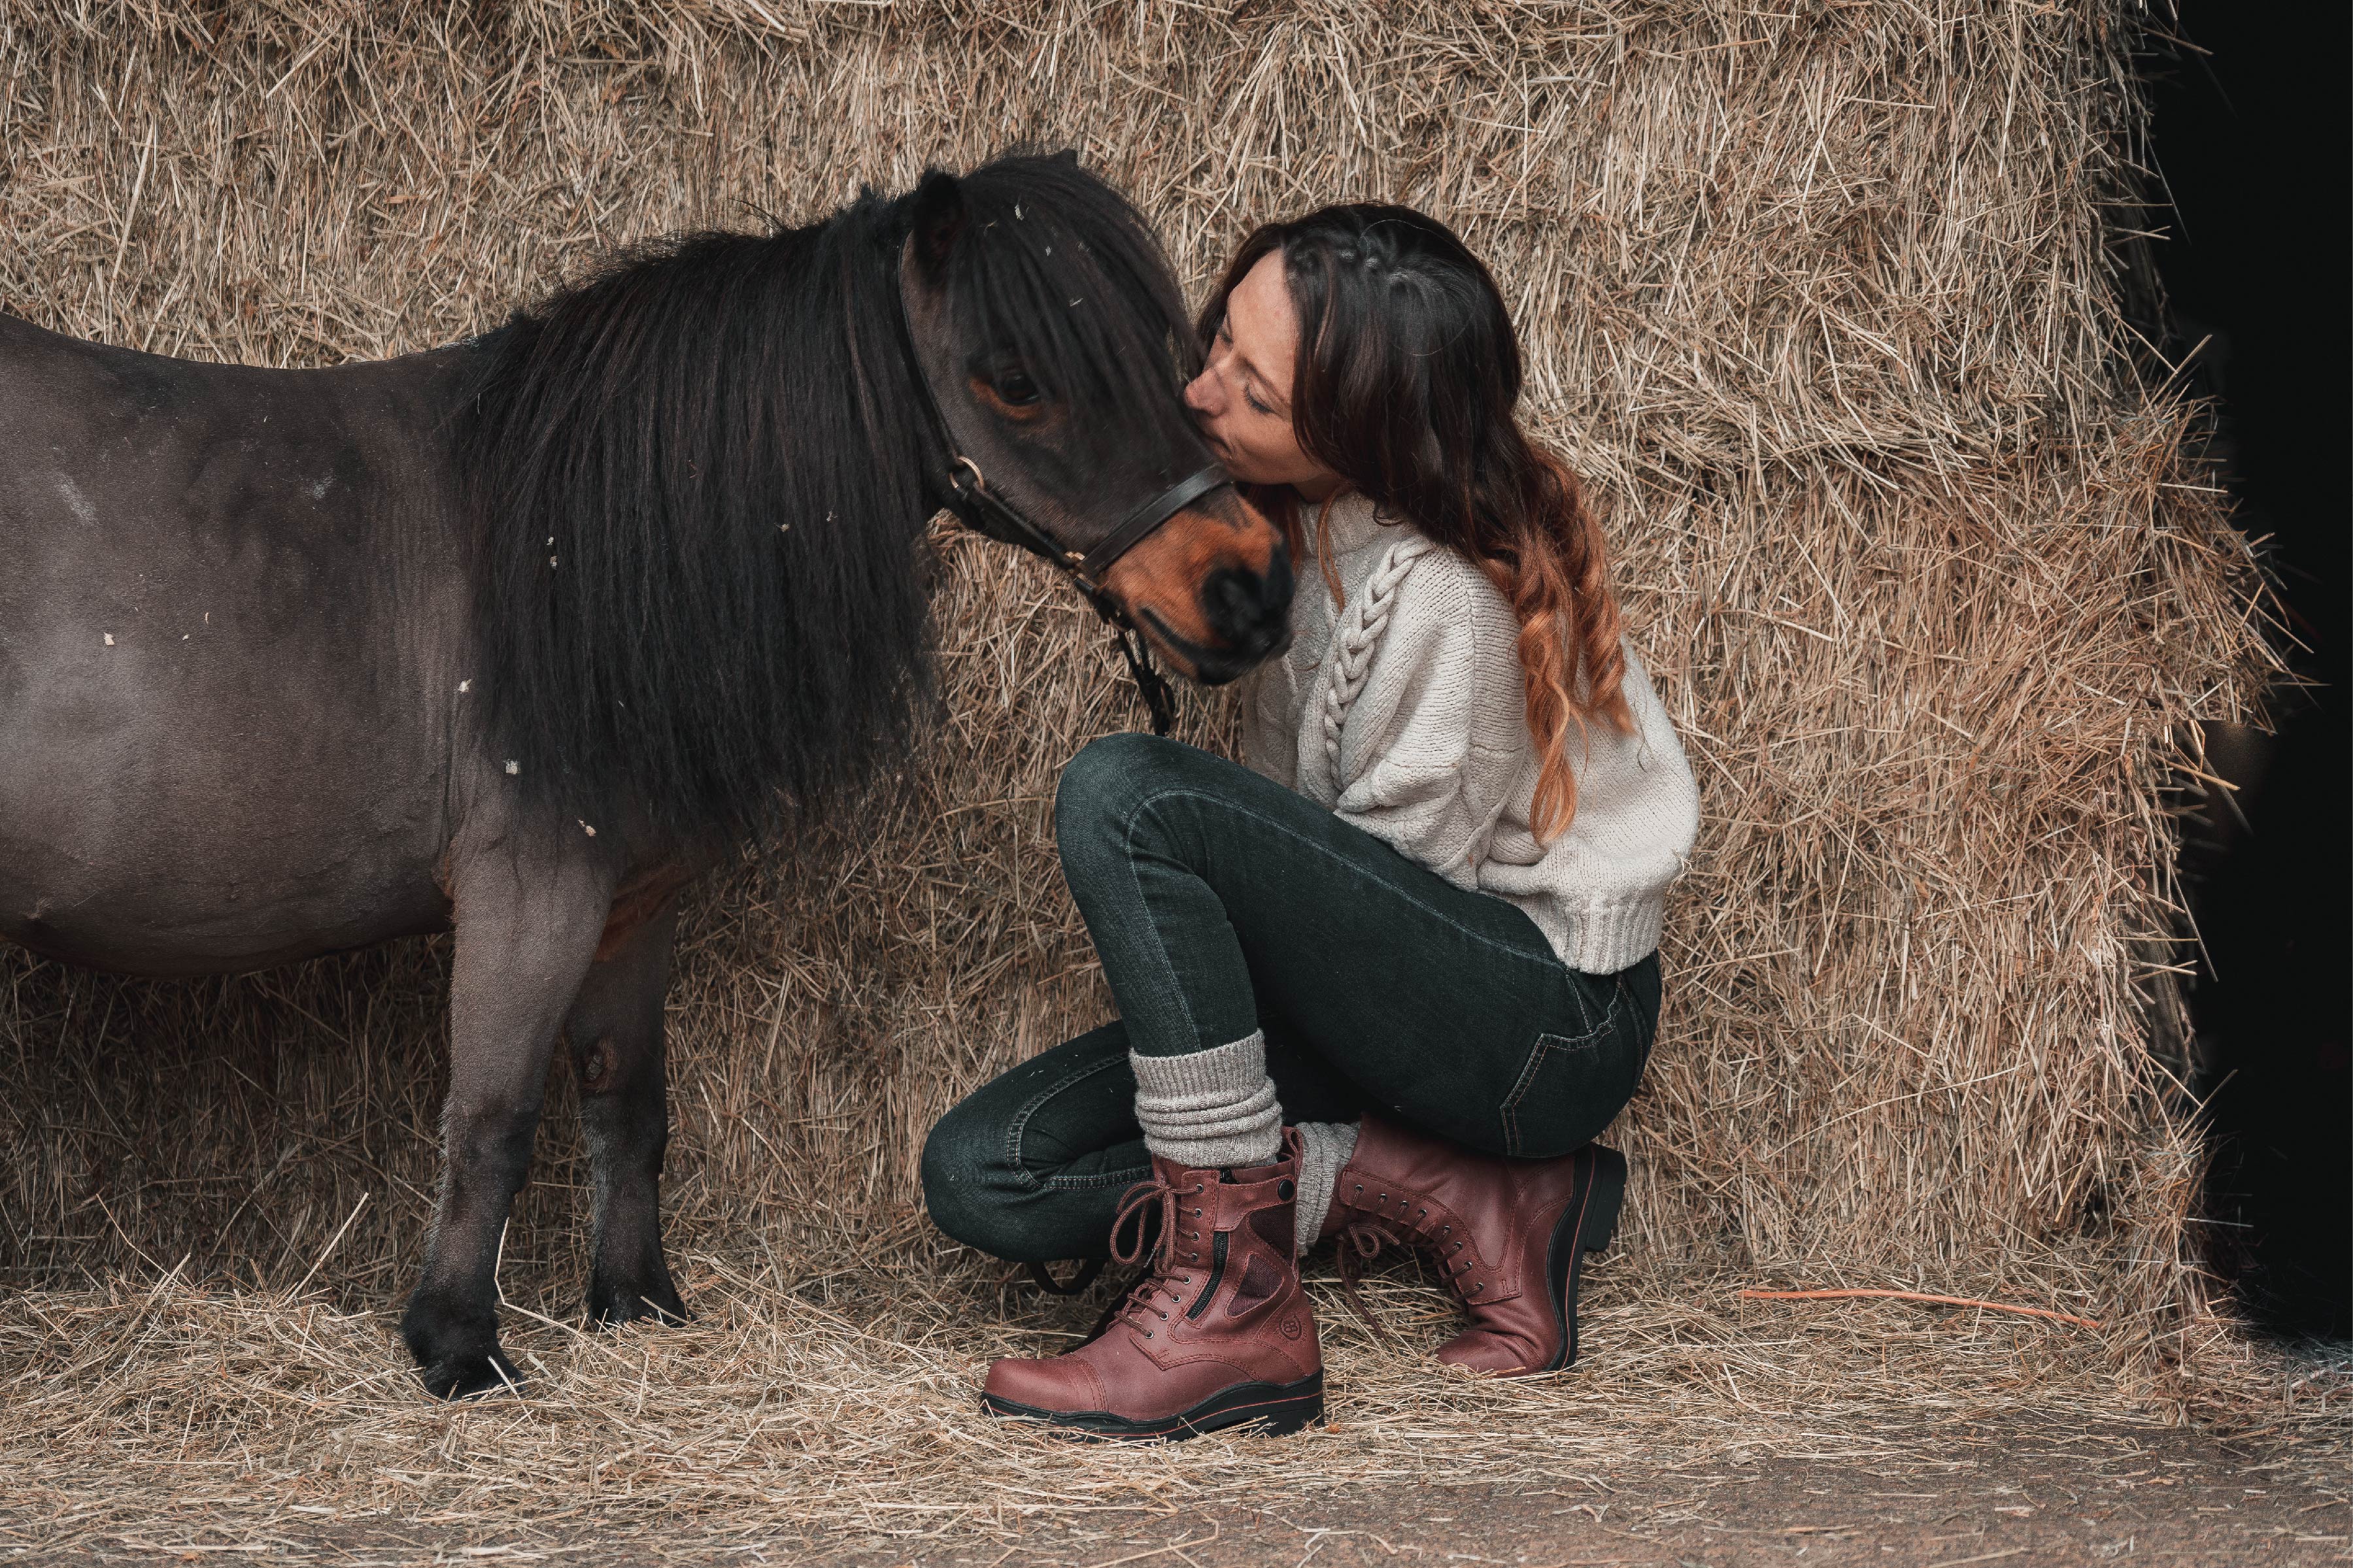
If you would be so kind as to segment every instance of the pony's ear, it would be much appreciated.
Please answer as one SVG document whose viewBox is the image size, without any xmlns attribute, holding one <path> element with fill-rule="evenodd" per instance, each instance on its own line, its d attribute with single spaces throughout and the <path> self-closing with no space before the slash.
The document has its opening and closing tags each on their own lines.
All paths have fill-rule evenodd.
<svg viewBox="0 0 2353 1568">
<path fill-rule="evenodd" d="M 925 174 L 914 195 L 912 214 L 912 235 L 916 259 L 926 271 L 934 271 L 944 262 L 965 222 L 965 209 L 959 182 L 950 174 L 933 170 Z"/>
<path fill-rule="evenodd" d="M 1065 163 L 1075 170 L 1079 165 L 1079 155 L 1076 149 L 1066 147 L 1051 155 L 1054 160 Z"/>
</svg>

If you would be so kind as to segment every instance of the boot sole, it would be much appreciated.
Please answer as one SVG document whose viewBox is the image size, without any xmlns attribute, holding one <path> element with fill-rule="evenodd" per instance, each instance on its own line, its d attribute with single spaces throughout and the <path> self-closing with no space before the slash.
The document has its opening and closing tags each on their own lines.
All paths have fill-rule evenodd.
<svg viewBox="0 0 2353 1568">
<path fill-rule="evenodd" d="M 1574 1363 L 1577 1353 L 1577 1300 L 1584 1258 L 1605 1251 L 1613 1239 L 1628 1174 L 1623 1153 L 1596 1145 L 1590 1169 L 1585 1173 L 1547 1247 L 1547 1279 L 1561 1349 L 1544 1371 L 1557 1371 Z"/>
<path fill-rule="evenodd" d="M 1226 1389 L 1184 1412 L 1166 1417 L 1138 1421 L 1102 1411 L 1075 1412 L 1041 1409 L 985 1394 L 982 1405 L 991 1415 L 1001 1418 L 1038 1422 L 1078 1436 L 1097 1439 L 1144 1441 L 1180 1441 L 1207 1433 L 1257 1423 L 1264 1435 L 1285 1435 L 1324 1419 L 1324 1380 L 1320 1372 L 1291 1384 L 1247 1383 Z"/>
</svg>

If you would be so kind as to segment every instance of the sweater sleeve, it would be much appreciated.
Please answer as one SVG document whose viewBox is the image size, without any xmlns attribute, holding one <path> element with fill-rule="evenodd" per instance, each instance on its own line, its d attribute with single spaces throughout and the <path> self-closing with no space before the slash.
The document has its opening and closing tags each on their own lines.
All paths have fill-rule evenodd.
<svg viewBox="0 0 2353 1568">
<path fill-rule="evenodd" d="M 1461 888 L 1477 889 L 1479 866 L 1504 801 L 1482 798 L 1480 780 L 1508 780 L 1524 707 L 1509 608 L 1469 568 L 1457 569 L 1451 558 L 1434 554 L 1419 562 L 1398 593 L 1412 596 L 1410 612 L 1392 615 L 1341 726 L 1335 771 L 1336 814 Z M 1503 766 L 1486 763 L 1481 753 L 1501 754 Z"/>
</svg>

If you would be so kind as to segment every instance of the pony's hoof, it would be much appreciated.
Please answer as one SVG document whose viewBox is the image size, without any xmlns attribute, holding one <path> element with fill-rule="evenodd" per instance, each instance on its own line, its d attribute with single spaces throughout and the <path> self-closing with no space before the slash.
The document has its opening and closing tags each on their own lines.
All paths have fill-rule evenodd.
<svg viewBox="0 0 2353 1568">
<path fill-rule="evenodd" d="M 682 1324 L 692 1318 L 673 1286 L 665 1281 L 642 1287 L 600 1285 L 591 1289 L 587 1315 L 596 1326 L 608 1329 L 649 1320 L 670 1325 Z"/>
<path fill-rule="evenodd" d="M 494 1349 L 486 1353 L 473 1352 L 450 1355 L 424 1365 L 420 1372 L 427 1390 L 437 1397 L 453 1400 L 472 1397 L 520 1386 L 523 1378 L 502 1352 Z"/>
</svg>

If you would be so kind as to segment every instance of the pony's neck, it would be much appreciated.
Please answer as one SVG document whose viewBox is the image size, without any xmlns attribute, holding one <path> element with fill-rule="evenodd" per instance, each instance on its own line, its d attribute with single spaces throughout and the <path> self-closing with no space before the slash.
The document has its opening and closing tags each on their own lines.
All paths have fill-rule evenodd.
<svg viewBox="0 0 2353 1568">
<path fill-rule="evenodd" d="M 924 675 L 930 626 L 912 555 L 930 507 L 920 471 L 927 440 L 918 384 L 900 339 L 895 268 L 898 206 L 869 195 L 821 224 L 762 235 L 700 234 L 650 245 L 513 320 L 482 347 L 484 362 L 460 444 L 477 542 L 475 626 L 490 732 L 517 763 L 515 791 L 561 822 L 588 808 L 628 811 L 674 837 L 756 837 L 786 801 L 807 808 L 853 787 L 909 733 Z"/>
</svg>

